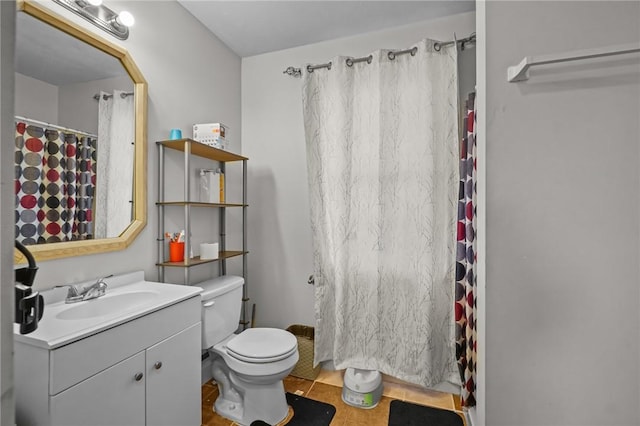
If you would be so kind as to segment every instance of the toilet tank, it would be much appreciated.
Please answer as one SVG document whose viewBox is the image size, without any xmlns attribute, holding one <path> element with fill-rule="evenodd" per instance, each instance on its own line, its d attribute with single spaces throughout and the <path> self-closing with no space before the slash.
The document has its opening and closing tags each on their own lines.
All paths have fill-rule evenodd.
<svg viewBox="0 0 640 426">
<path fill-rule="evenodd" d="M 242 287 L 244 283 L 244 277 L 225 275 L 201 282 L 195 285 L 204 289 L 201 294 L 202 302 L 202 349 L 210 348 L 232 334 L 238 329 L 241 311 L 242 297 Z"/>
</svg>

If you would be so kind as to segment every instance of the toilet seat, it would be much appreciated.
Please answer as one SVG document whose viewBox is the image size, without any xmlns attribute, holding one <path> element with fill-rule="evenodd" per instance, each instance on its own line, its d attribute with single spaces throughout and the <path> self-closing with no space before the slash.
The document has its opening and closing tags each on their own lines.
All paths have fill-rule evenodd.
<svg viewBox="0 0 640 426">
<path fill-rule="evenodd" d="M 281 355 L 274 357 L 264 358 L 260 358 L 250 357 L 235 353 L 229 350 L 226 351 L 230 356 L 240 361 L 257 364 L 260 363 L 270 363 L 278 361 L 289 357 L 298 350 L 294 348 L 289 351 Z"/>
<path fill-rule="evenodd" d="M 294 335 L 284 330 L 272 328 L 252 328 L 244 331 L 227 342 L 226 347 L 228 355 L 240 361 L 251 363 L 266 363 L 275 362 L 287 358 L 297 351 L 297 340 Z"/>
</svg>

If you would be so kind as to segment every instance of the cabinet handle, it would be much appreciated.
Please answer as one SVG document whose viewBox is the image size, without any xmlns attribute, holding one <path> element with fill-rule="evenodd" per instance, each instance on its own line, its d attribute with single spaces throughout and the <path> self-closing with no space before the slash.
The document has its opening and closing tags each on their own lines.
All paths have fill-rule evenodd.
<svg viewBox="0 0 640 426">
<path fill-rule="evenodd" d="M 214 305 L 215 303 L 215 301 L 211 301 L 204 303 L 203 306 L 206 307 L 210 307 Z"/>
<path fill-rule="evenodd" d="M 136 374 L 135 375 L 134 377 L 135 381 L 141 381 L 143 377 L 143 373 L 140 372 Z"/>
<path fill-rule="evenodd" d="M 159 361 L 155 363 L 154 366 L 156 370 L 160 369 L 162 366 L 162 362 Z"/>
</svg>

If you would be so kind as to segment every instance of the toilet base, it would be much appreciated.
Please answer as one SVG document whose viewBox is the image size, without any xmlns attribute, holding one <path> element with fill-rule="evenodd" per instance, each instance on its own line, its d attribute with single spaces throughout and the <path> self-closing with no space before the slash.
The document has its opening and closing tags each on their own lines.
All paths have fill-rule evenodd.
<svg viewBox="0 0 640 426">
<path fill-rule="evenodd" d="M 226 400 L 220 394 L 215 401 L 213 406 L 214 412 L 221 416 L 240 424 L 242 424 L 242 422 L 244 411 L 244 404 L 241 402 L 237 402 Z"/>
<path fill-rule="evenodd" d="M 213 376 L 219 387 L 219 395 L 214 404 L 214 409 L 216 413 L 239 424 L 248 426 L 257 419 L 270 424 L 276 424 L 285 419 L 288 413 L 288 406 L 282 379 L 268 384 L 245 381 L 237 374 L 229 369 L 221 358 L 215 358 L 213 365 Z"/>
<path fill-rule="evenodd" d="M 249 426 L 253 422 L 257 420 L 261 420 L 269 424 L 276 424 L 285 419 L 288 413 L 288 407 L 282 381 L 266 386 L 262 386 L 249 390 L 245 393 L 243 402 L 236 402 L 227 400 L 220 394 L 214 404 L 214 409 L 217 414 L 234 421 L 241 425 Z"/>
</svg>

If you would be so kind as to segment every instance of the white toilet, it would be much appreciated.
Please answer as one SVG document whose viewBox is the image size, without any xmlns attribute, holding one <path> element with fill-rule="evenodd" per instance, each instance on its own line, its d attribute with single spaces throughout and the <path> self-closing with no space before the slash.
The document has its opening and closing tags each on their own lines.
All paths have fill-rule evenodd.
<svg viewBox="0 0 640 426">
<path fill-rule="evenodd" d="M 236 335 L 241 311 L 243 278 L 235 276 L 222 276 L 196 285 L 203 288 L 202 297 L 202 348 L 208 350 L 213 359 L 212 372 L 214 380 L 217 382 L 220 393 L 214 404 L 215 412 L 242 425 L 250 425 L 253 421 L 261 420 L 270 424 L 275 424 L 283 420 L 289 412 L 282 380 L 291 372 L 298 360 L 297 340 L 294 335 L 284 330 L 269 328 L 250 328 Z"/>
</svg>

